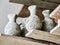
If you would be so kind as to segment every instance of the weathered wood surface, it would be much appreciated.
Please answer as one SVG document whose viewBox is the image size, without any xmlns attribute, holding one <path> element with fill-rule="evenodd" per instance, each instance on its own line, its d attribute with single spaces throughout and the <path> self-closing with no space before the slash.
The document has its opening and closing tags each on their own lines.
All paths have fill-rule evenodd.
<svg viewBox="0 0 60 45">
<path fill-rule="evenodd" d="M 60 0 L 39 0 L 41 1 L 45 1 L 57 3 L 60 3 Z M 18 2 L 20 0 L 9 0 L 12 1 L 16 2 L 17 1 Z"/>
<path fill-rule="evenodd" d="M 55 9 L 59 4 L 51 2 L 50 2 L 47 0 L 47 1 L 35 0 L 10 0 L 10 2 L 18 3 L 28 5 L 36 5 L 42 8 L 51 9 Z M 51 1 L 52 1 L 53 0 L 51 0 Z M 55 0 L 55 2 L 56 2 L 56 1 Z M 59 2 L 60 2 L 60 1 L 59 0 Z"/>
<path fill-rule="evenodd" d="M 58 35 L 60 36 L 60 26 L 57 26 L 55 29 L 50 31 L 51 34 Z"/>
<path fill-rule="evenodd" d="M 35 30 L 28 36 L 26 37 L 29 37 L 40 40 L 44 40 L 52 42 L 59 44 L 60 44 L 60 36 L 51 34 L 50 33 L 37 30 Z"/>
<path fill-rule="evenodd" d="M 57 9 L 55 9 L 51 12 L 50 17 L 52 18 L 57 17 L 55 18 L 60 19 L 60 5 L 59 5 L 55 8 Z"/>
<path fill-rule="evenodd" d="M 44 44 L 31 41 L 27 40 L 25 40 L 25 39 L 21 37 L 17 38 L 19 37 L 9 36 L 0 36 L 0 45 L 47 45 L 49 44 Z"/>
<path fill-rule="evenodd" d="M 51 19 L 52 18 L 56 17 L 57 21 L 59 18 L 60 20 L 60 5 L 53 11 L 52 12 L 50 15 Z M 58 25 L 49 32 L 56 35 L 60 35 L 60 25 Z M 55 22 L 57 23 L 59 21 Z"/>
<path fill-rule="evenodd" d="M 60 0 L 43 0 L 45 1 L 57 3 L 60 3 Z"/>
</svg>

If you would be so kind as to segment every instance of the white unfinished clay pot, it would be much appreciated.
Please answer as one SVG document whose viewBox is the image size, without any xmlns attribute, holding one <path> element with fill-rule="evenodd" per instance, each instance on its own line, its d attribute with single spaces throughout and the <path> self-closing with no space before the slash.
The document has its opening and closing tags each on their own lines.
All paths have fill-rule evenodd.
<svg viewBox="0 0 60 45">
<path fill-rule="evenodd" d="M 44 30 L 49 32 L 52 28 L 53 29 L 55 25 L 53 21 L 49 16 L 50 14 L 49 15 L 50 11 L 51 10 L 45 10 L 41 13 L 44 15 L 45 18 L 44 21 L 43 25 L 44 23 L 43 27 L 43 31 Z"/>
<path fill-rule="evenodd" d="M 4 32 L 4 34 L 9 35 L 19 35 L 19 34 L 21 31 L 20 27 L 15 23 L 17 22 L 14 22 L 16 14 L 9 14 L 8 17 L 9 21 L 5 27 Z"/>
<path fill-rule="evenodd" d="M 27 24 L 26 22 L 26 26 L 25 24 L 27 31 L 28 29 L 28 33 L 25 35 L 27 36 L 35 29 L 36 30 L 37 29 L 41 29 L 42 25 L 42 20 L 40 20 L 38 16 L 36 14 L 36 5 L 32 5 L 28 7 L 29 12 L 30 10 L 30 15 L 27 20 L 29 20 Z"/>
</svg>

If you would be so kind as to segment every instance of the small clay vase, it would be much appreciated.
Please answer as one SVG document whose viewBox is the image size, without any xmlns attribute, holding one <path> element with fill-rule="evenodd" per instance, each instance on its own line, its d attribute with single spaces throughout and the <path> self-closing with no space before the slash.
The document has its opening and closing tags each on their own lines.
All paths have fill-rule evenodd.
<svg viewBox="0 0 60 45">
<path fill-rule="evenodd" d="M 26 26 L 25 24 L 27 31 L 28 29 L 28 33 L 24 36 L 28 36 L 34 29 L 37 30 L 35 29 L 40 30 L 42 26 L 42 20 L 40 20 L 40 19 L 36 14 L 36 7 L 38 6 L 34 5 L 32 5 L 28 7 L 29 12 L 30 10 L 30 15 L 27 20 L 29 20 L 27 24 L 26 22 Z"/>
<path fill-rule="evenodd" d="M 16 36 L 20 35 L 21 31 L 21 29 L 17 24 L 15 21 L 16 15 L 17 14 L 9 14 L 8 17 L 9 21 L 5 27 L 4 32 L 4 34 L 9 35 L 15 35 L 13 36 L 17 35 Z"/>
<path fill-rule="evenodd" d="M 49 31 L 48 32 L 52 29 L 54 28 L 55 24 L 53 20 L 49 17 L 50 13 L 49 15 L 50 11 L 51 10 L 46 10 L 42 11 L 42 13 L 43 14 L 45 18 L 43 22 L 43 28 L 41 28 L 45 31 Z"/>
</svg>

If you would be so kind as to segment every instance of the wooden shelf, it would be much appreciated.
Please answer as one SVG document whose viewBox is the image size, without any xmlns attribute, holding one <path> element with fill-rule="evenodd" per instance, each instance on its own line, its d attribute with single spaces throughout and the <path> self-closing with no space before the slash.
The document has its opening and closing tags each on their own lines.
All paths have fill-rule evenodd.
<svg viewBox="0 0 60 45">
<path fill-rule="evenodd" d="M 0 36 L 0 44 L 5 45 L 10 45 L 8 44 L 13 45 L 50 45 L 48 44 L 53 45 L 51 44 L 56 45 L 60 44 L 60 36 L 51 34 L 50 33 L 37 30 L 34 30 L 29 36 L 25 37 L 10 36 L 4 35 Z"/>
<path fill-rule="evenodd" d="M 40 43 L 31 41 L 26 38 L 21 37 L 9 36 L 0 36 L 0 45 L 48 45 L 46 44 Z"/>
<path fill-rule="evenodd" d="M 59 5 L 60 1 L 60 0 L 10 0 L 10 2 L 19 3 L 19 4 L 32 5 L 36 5 L 42 8 L 50 9 L 54 9 Z"/>
<path fill-rule="evenodd" d="M 60 36 L 51 34 L 50 33 L 37 30 L 35 30 L 28 36 L 27 37 L 35 38 L 33 39 L 35 39 L 48 41 L 55 43 L 60 44 Z"/>
</svg>

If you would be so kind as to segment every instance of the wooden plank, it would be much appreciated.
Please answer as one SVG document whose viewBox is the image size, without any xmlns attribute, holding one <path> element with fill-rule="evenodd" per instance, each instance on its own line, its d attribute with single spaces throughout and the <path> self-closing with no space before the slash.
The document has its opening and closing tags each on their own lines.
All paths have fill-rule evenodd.
<svg viewBox="0 0 60 45">
<path fill-rule="evenodd" d="M 18 3 L 28 5 L 36 5 L 42 8 L 51 9 L 55 9 L 58 5 L 58 4 L 50 2 L 46 2 L 45 0 L 45 2 L 40 0 L 10 0 L 10 2 Z"/>
<path fill-rule="evenodd" d="M 28 37 L 40 40 L 44 40 L 52 42 L 59 44 L 60 44 L 60 36 L 54 35 L 47 32 L 39 31 L 40 30 L 35 30 L 28 36 L 26 37 Z"/>
<path fill-rule="evenodd" d="M 60 4 L 50 15 L 51 18 L 55 18 L 54 17 L 57 19 L 56 24 L 58 21 L 59 18 L 60 20 Z M 60 35 L 60 25 L 58 25 L 49 32 L 56 35 Z"/>
<path fill-rule="evenodd" d="M 55 8 L 57 9 L 54 9 L 50 14 L 51 19 L 52 18 L 56 17 L 56 18 L 60 19 L 60 5 L 59 5 Z"/>
<path fill-rule="evenodd" d="M 25 40 L 24 39 L 20 37 L 21 38 L 15 38 L 12 36 L 0 36 L 0 45 L 46 45 L 48 44 L 44 44 L 31 41 Z"/>
<path fill-rule="evenodd" d="M 60 0 L 43 0 L 45 1 L 57 3 L 60 3 Z"/>
<path fill-rule="evenodd" d="M 56 45 L 51 43 L 50 43 L 49 45 Z"/>
<path fill-rule="evenodd" d="M 49 32 L 52 34 L 59 35 L 60 37 L 60 25 L 57 25 L 57 26 Z"/>
</svg>

